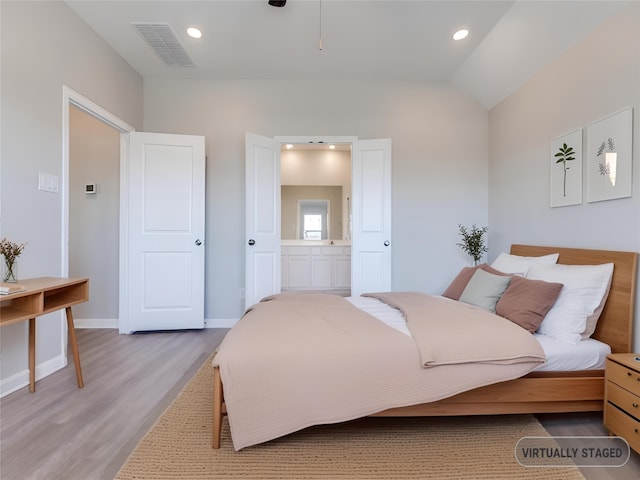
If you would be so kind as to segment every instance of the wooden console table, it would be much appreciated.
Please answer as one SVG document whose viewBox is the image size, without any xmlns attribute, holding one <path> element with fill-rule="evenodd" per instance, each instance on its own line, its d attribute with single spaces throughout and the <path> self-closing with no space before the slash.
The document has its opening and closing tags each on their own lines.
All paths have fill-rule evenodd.
<svg viewBox="0 0 640 480">
<path fill-rule="evenodd" d="M 68 328 L 69 341 L 73 354 L 78 385 L 79 389 L 84 387 L 82 376 L 79 353 L 71 309 L 72 305 L 87 301 L 89 296 L 89 280 L 85 278 L 67 278 L 42 277 L 19 281 L 26 289 L 9 295 L 0 295 L 0 326 L 10 325 L 27 320 L 29 321 L 29 338 L 28 343 L 30 392 L 35 392 L 35 355 L 36 317 L 59 310 L 65 309 Z"/>
</svg>

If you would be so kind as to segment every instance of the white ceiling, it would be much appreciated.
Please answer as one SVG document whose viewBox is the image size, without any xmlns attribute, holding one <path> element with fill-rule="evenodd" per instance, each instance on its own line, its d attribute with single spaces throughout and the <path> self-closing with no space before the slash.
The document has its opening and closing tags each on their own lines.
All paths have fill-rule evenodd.
<svg viewBox="0 0 640 480">
<path fill-rule="evenodd" d="M 366 79 L 429 82 L 450 82 L 476 99 L 489 109 L 517 89 L 542 67 L 583 38 L 600 23 L 631 1 L 554 0 L 540 1 L 373 0 L 289 0 L 283 8 L 270 7 L 266 0 L 207 0 L 191 1 L 145 0 L 141 1 L 93 0 L 67 0 L 67 4 L 143 77 L 165 77 L 231 79 L 238 78 L 289 79 Z M 165 65 L 132 26 L 133 22 L 168 22 L 196 67 L 173 67 Z M 465 40 L 454 42 L 450 36 L 460 27 L 467 27 L 471 33 Z M 184 31 L 193 24 L 204 32 L 200 40 L 189 38 Z M 322 36 L 322 51 L 318 48 Z"/>
</svg>

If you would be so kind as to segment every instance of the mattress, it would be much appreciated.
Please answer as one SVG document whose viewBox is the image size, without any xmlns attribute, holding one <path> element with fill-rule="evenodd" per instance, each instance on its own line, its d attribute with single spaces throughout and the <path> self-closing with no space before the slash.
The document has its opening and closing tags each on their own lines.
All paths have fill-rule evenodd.
<svg viewBox="0 0 640 480">
<path fill-rule="evenodd" d="M 544 351 L 547 361 L 536 369 L 536 371 L 561 371 L 594 370 L 604 369 L 606 356 L 612 352 L 607 344 L 591 338 L 583 340 L 576 345 L 570 344 L 542 334 L 535 333 L 534 336 Z M 348 301 L 357 307 L 376 318 L 388 326 L 410 336 L 406 321 L 400 311 L 388 305 L 377 299 L 369 297 L 347 297 Z"/>
</svg>

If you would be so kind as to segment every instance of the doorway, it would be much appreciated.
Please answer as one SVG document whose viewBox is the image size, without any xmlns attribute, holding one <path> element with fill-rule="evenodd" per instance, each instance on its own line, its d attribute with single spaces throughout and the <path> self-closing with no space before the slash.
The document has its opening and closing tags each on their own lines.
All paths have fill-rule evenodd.
<svg viewBox="0 0 640 480">
<path fill-rule="evenodd" d="M 350 144 L 352 149 L 352 194 L 348 203 L 351 214 L 350 229 L 351 254 L 350 269 L 351 295 L 357 296 L 366 292 L 391 291 L 391 139 L 360 140 L 356 137 L 321 138 L 315 137 L 279 137 L 271 138 L 247 132 L 245 151 L 246 203 L 245 258 L 245 304 L 247 308 L 269 295 L 281 292 L 283 260 L 281 256 L 281 172 L 280 159 L 282 145 L 293 144 L 318 143 L 322 144 L 341 143 Z"/>
<path fill-rule="evenodd" d="M 86 115 L 100 123 L 103 128 L 111 129 L 119 137 L 118 146 L 118 167 L 117 178 L 111 182 L 111 188 L 121 188 L 123 175 L 123 150 L 127 143 L 128 133 L 135 131 L 133 127 L 112 114 L 82 95 L 63 85 L 63 160 L 61 181 L 63 206 L 62 211 L 61 268 L 62 276 L 69 276 L 71 259 L 70 250 L 71 241 L 70 200 L 72 195 L 71 186 L 71 178 L 70 171 L 72 167 L 70 159 L 70 150 L 72 130 L 72 115 L 81 114 Z M 119 315 L 115 318 L 104 318 L 86 322 L 80 309 L 76 323 L 78 327 L 86 327 L 117 328 Z M 99 190 L 100 179 L 94 178 L 85 182 L 98 185 L 95 195 L 100 195 Z M 119 299 L 122 288 L 121 281 L 116 283 L 118 291 L 113 293 Z M 120 271 L 120 251 L 116 260 L 116 271 Z M 92 304 L 100 304 L 102 300 L 97 297 L 92 297 Z M 118 244 L 121 244 L 122 229 L 118 228 Z M 118 206 L 118 219 L 121 215 L 121 206 Z M 99 292 L 98 288 L 91 291 Z M 92 204 L 89 208 L 96 206 Z"/>
<path fill-rule="evenodd" d="M 282 144 L 280 154 L 281 176 L 281 230 L 280 245 L 282 273 L 282 291 L 295 291 L 331 293 L 346 296 L 351 294 L 351 267 L 350 201 L 352 186 L 352 143 L 324 143 Z"/>
<path fill-rule="evenodd" d="M 69 158 L 69 277 L 91 278 L 92 301 L 77 305 L 73 313 L 84 327 L 107 328 L 118 328 L 118 283 L 119 181 L 120 146 L 119 132 L 96 118 L 71 105 L 69 112 L 70 129 Z"/>
<path fill-rule="evenodd" d="M 183 235 L 181 248 L 186 237 L 190 246 L 180 251 L 182 262 L 178 258 L 177 247 L 170 251 L 176 253 L 167 262 L 174 262 L 167 269 L 181 267 L 181 272 L 192 272 L 190 290 L 181 289 L 182 296 L 178 299 L 180 306 L 194 312 L 189 321 L 198 316 L 198 327 L 194 327 L 189 323 L 176 326 L 159 322 L 156 329 L 150 324 L 152 315 L 147 315 L 145 327 L 139 330 L 158 330 L 179 328 L 203 328 L 204 318 L 204 137 L 181 135 L 137 133 L 134 128 L 68 87 L 63 86 L 63 144 L 62 193 L 63 197 L 62 220 L 62 276 L 69 276 L 70 194 L 70 148 L 70 109 L 76 107 L 119 133 L 119 161 L 118 268 L 118 316 L 117 323 L 120 333 L 130 333 L 138 328 L 130 323 L 131 304 L 162 316 L 178 295 L 163 295 L 163 291 L 172 286 L 145 283 L 145 279 L 156 278 L 149 269 L 157 268 L 166 273 L 159 254 L 154 257 L 155 262 L 147 262 L 148 269 L 142 272 L 144 277 L 131 280 L 132 275 L 140 274 L 138 267 L 143 252 L 148 260 L 152 255 L 133 233 L 143 230 L 130 227 L 132 222 L 137 226 L 144 217 L 146 233 L 154 229 L 162 231 L 167 225 L 157 221 L 161 216 L 164 221 L 174 220 L 183 233 L 187 231 L 193 238 Z M 152 205 L 164 204 L 167 200 L 163 190 L 165 183 L 163 175 L 174 166 L 182 187 L 177 196 L 183 201 L 172 206 L 171 215 L 158 215 L 156 211 L 145 211 L 144 216 L 131 214 L 130 209 L 141 204 L 132 202 L 131 192 L 140 192 L 139 184 L 134 186 L 132 182 L 143 178 L 132 176 L 132 170 L 139 172 L 142 159 L 146 162 L 145 195 L 151 195 L 157 202 L 151 201 Z M 150 308 L 138 301 L 141 290 L 145 292 L 145 298 L 151 302 Z M 152 149 L 142 147 L 146 137 L 155 138 Z M 181 217 L 187 211 L 197 216 L 197 222 Z M 132 152 L 145 151 L 145 156 L 132 158 Z M 195 209 L 189 201 L 197 197 L 199 206 Z M 188 163 L 197 157 L 198 169 Z M 187 224 L 195 227 L 197 231 L 181 228 Z M 191 180 L 198 184 L 198 188 L 189 188 Z M 189 198 L 180 194 L 186 191 L 193 195 Z"/>
</svg>

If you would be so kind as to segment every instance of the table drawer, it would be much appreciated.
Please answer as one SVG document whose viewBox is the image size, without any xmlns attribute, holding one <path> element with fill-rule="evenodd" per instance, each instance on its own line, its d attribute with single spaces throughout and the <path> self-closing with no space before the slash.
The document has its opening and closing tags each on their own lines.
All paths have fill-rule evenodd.
<svg viewBox="0 0 640 480">
<path fill-rule="evenodd" d="M 633 450 L 640 453 L 640 422 L 607 402 L 604 407 L 604 419 L 605 427 L 614 434 L 625 438 Z"/>
<path fill-rule="evenodd" d="M 606 375 L 606 380 L 610 381 L 637 395 L 640 395 L 640 375 L 638 372 L 610 360 L 607 360 Z"/>
<path fill-rule="evenodd" d="M 606 387 L 606 397 L 608 401 L 614 404 L 637 419 L 640 419 L 640 397 L 631 393 L 630 392 L 611 382 L 607 382 Z"/>
</svg>

